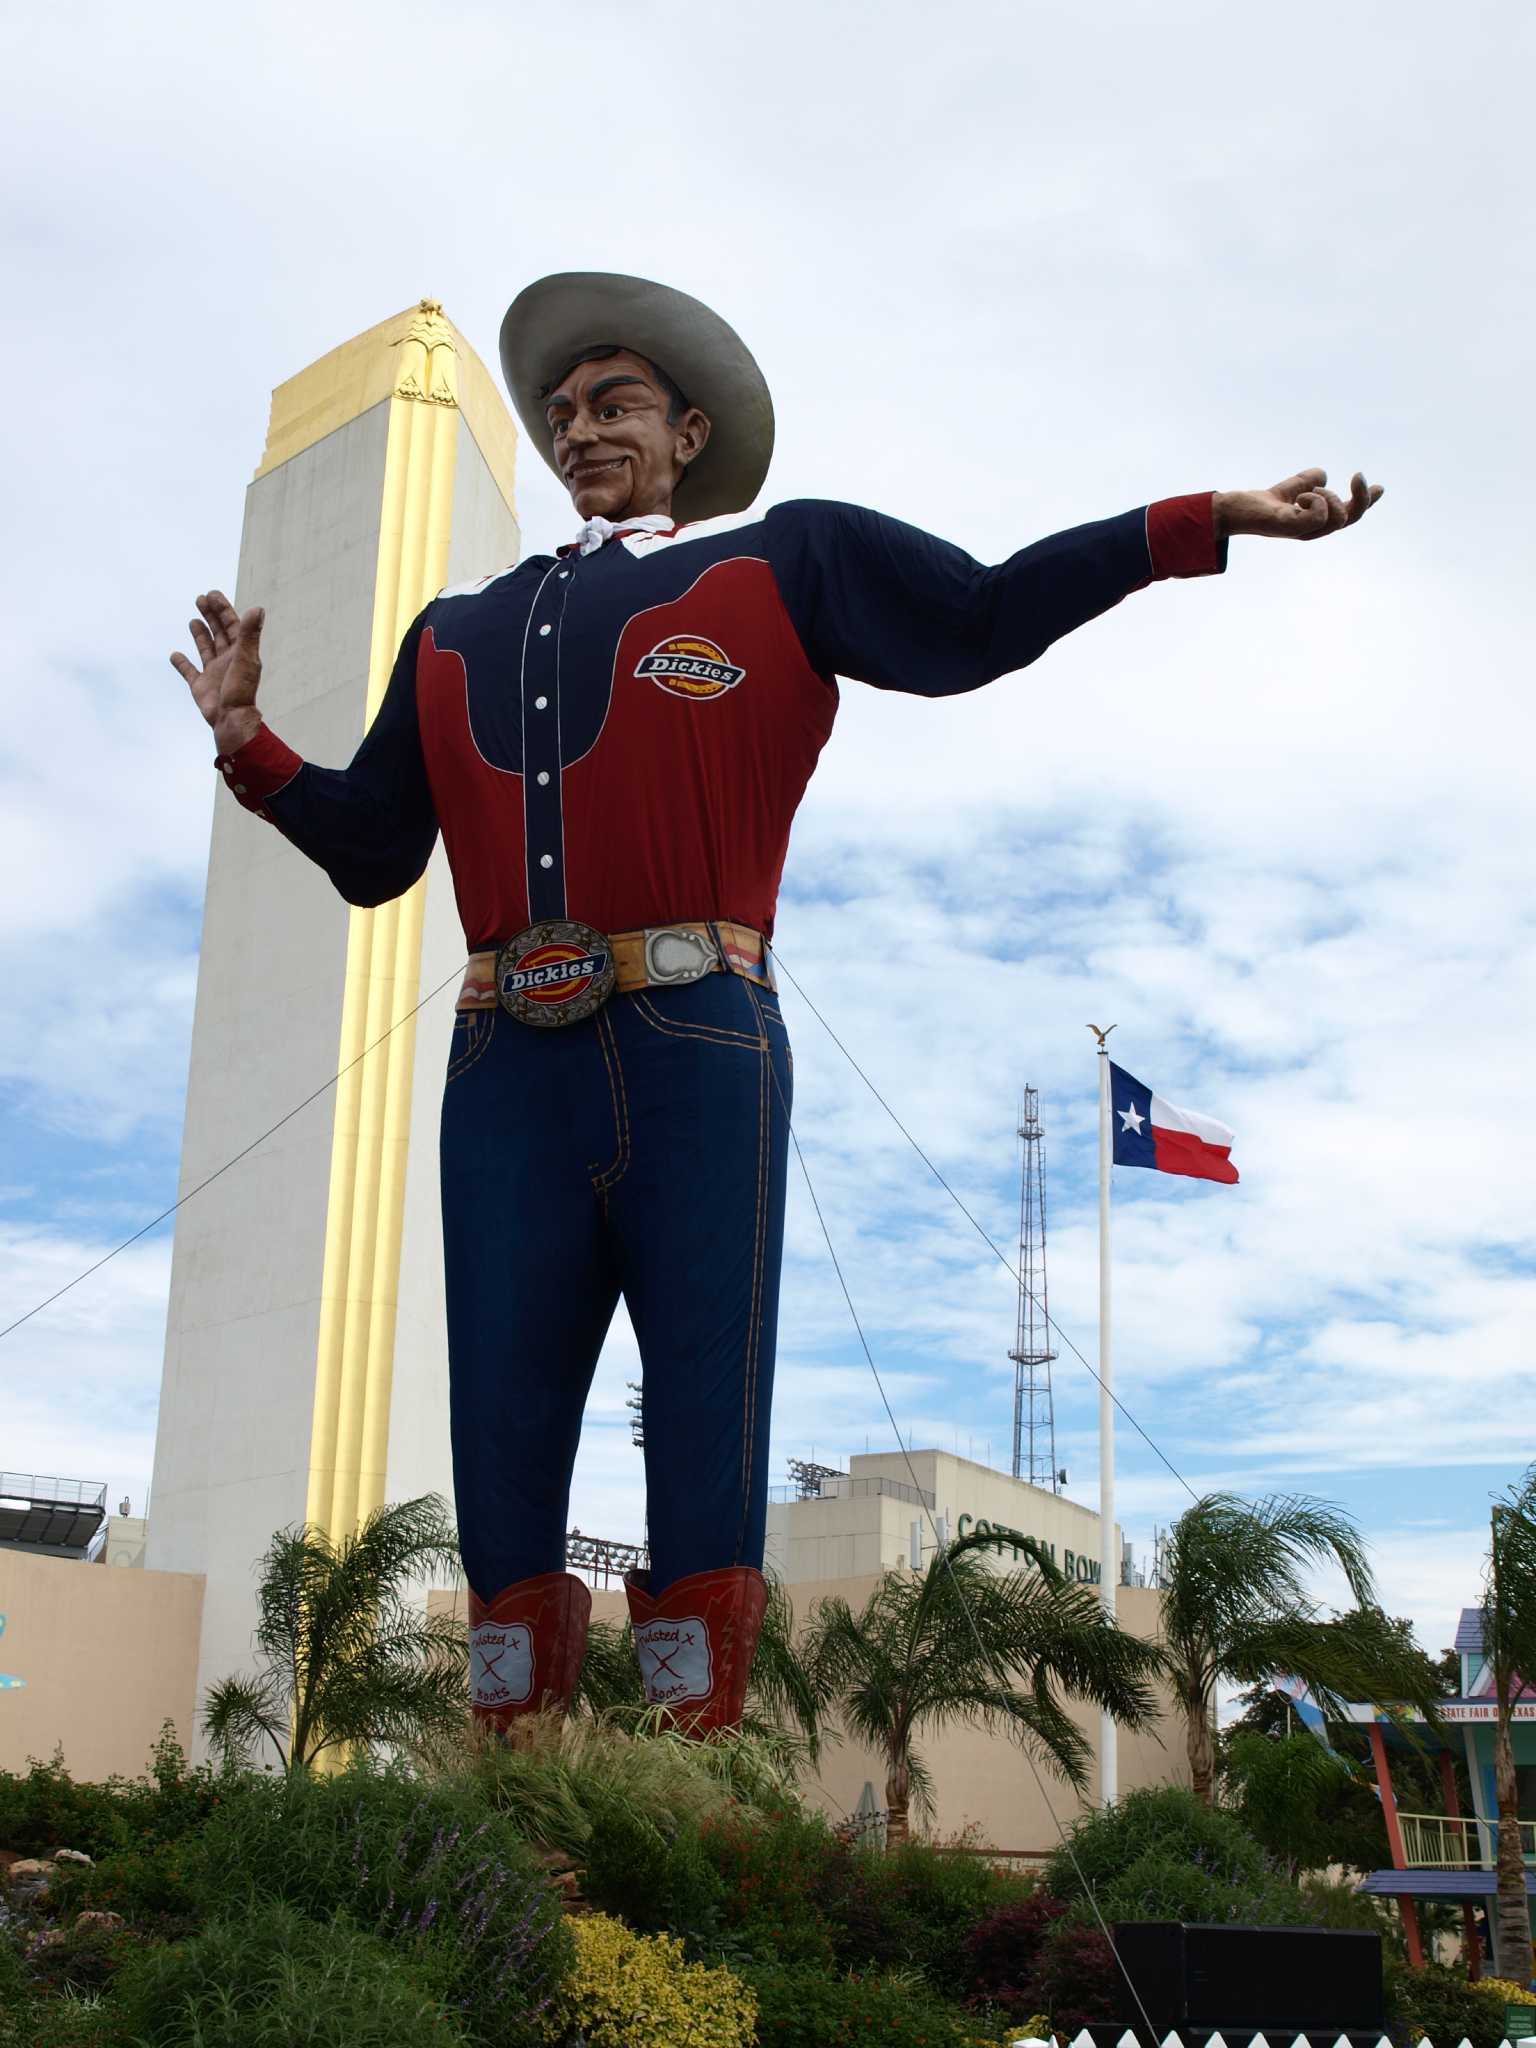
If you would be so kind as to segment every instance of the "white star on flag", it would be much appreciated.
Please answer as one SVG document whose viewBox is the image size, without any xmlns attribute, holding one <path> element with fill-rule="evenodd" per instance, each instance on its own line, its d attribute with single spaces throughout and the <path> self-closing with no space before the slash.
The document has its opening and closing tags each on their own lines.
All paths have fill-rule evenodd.
<svg viewBox="0 0 1536 2048">
<path fill-rule="evenodd" d="M 1118 1113 L 1122 1119 L 1123 1129 L 1140 1134 L 1144 1120 L 1133 1105 L 1129 1108 Z"/>
</svg>

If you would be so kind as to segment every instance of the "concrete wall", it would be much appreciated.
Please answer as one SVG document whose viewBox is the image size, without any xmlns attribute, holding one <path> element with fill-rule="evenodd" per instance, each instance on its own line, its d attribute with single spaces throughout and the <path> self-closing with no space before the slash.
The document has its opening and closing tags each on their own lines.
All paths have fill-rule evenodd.
<svg viewBox="0 0 1536 2048">
<path fill-rule="evenodd" d="M 1099 1561 L 1099 1517 L 1092 1510 L 968 1459 L 934 1450 L 862 1454 L 850 1459 L 849 1479 L 857 1483 L 884 1480 L 910 1488 L 915 1473 L 917 1486 L 934 1498 L 933 1516 L 945 1519 L 951 1538 L 961 1534 L 962 1516 L 1012 1528 L 1051 1547 L 1058 1567 L 1082 1580 Z M 867 1490 L 769 1506 L 767 1564 L 787 1584 L 856 1576 L 908 1563 L 912 1522 L 919 1521 L 923 1556 L 931 1555 L 935 1535 L 928 1510 L 919 1504 Z M 1016 1570 L 1020 1561 L 1007 1550 L 997 1556 L 998 1569 Z"/>
<path fill-rule="evenodd" d="M 303 1519 L 306 1505 L 334 1105 L 326 1093 L 178 1213 L 146 1563 L 153 1570 L 205 1574 L 201 1683 L 250 1666 L 255 1564 L 277 1527 Z M 185 1194 L 336 1073 L 349 909 L 322 874 L 272 828 L 245 813 L 222 787 L 215 800 L 178 1192 Z M 248 490 L 236 604 L 266 603 L 261 706 L 274 729 L 307 759 L 338 767 L 352 758 L 363 727 L 389 406 L 382 403 L 254 482 Z"/>
<path fill-rule="evenodd" d="M 204 1582 L 196 1575 L 111 1568 L 0 1552 L 0 1612 L 7 1618 L 3 1647 L 6 1671 L 24 1683 L 0 1691 L 0 1770 L 22 1771 L 29 1757 L 47 1760 L 60 1745 L 71 1774 L 87 1781 L 142 1773 L 164 1720 L 171 1719 L 184 1749 L 192 1746 Z"/>
</svg>

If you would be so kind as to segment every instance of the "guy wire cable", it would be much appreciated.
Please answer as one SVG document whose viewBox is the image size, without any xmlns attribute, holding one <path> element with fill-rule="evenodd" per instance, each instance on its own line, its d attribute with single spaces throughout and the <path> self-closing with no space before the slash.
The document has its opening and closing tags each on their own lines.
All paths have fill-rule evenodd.
<svg viewBox="0 0 1536 2048">
<path fill-rule="evenodd" d="M 1 1341 L 143 1237 L 243 1159 L 310 1104 L 336 1085 L 342 1077 L 386 1040 L 395 1029 L 412 1018 L 454 982 L 463 978 L 463 967 L 456 967 L 453 973 L 387 1027 L 382 1034 L 276 1122 L 146 1224 L 31 1309 L 0 1330 Z"/>
<path fill-rule="evenodd" d="M 949 1546 L 941 1541 L 933 1509 L 928 1506 L 850 1293 L 795 1130 L 775 1073 L 774 1084 L 811 1202 L 860 1343 L 909 1474 L 910 1482 L 929 1524 L 937 1554 L 942 1557 L 953 1590 L 976 1645 L 979 1660 L 1006 1687 L 1009 1672 L 984 1646 L 963 1587 L 954 1572 Z M 1057 1814 L 1027 1741 L 1019 1743 L 1044 1806 L 1078 1877 L 1097 1924 L 1126 1983 L 1147 2030 L 1146 2040 L 1154 2044 L 1158 2037 L 1137 1986 L 1121 1956 L 1071 1842 L 1070 1835 Z"/>
<path fill-rule="evenodd" d="M 775 968 L 782 966 L 797 993 L 930 1172 L 1021 1289 L 1043 1310 L 1044 1305 L 1028 1290 L 1016 1266 L 989 1235 L 905 1125 L 815 1005 L 776 949 L 771 949 Z M 1120 1412 L 1197 1505 L 1199 1496 L 1116 1393 L 1106 1388 L 1100 1374 L 1055 1317 L 1049 1317 L 1049 1324 Z"/>
</svg>

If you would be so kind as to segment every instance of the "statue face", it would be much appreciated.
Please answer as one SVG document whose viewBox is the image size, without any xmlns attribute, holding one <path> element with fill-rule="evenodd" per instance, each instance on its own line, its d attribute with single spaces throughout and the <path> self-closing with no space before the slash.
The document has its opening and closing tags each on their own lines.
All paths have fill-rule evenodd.
<svg viewBox="0 0 1536 2048">
<path fill-rule="evenodd" d="M 669 512 L 676 484 L 708 438 L 709 420 L 696 406 L 669 423 L 669 399 L 649 361 L 625 350 L 573 366 L 545 403 L 556 459 L 578 515 L 585 519 L 599 514 L 615 521 L 623 516 Z"/>
</svg>

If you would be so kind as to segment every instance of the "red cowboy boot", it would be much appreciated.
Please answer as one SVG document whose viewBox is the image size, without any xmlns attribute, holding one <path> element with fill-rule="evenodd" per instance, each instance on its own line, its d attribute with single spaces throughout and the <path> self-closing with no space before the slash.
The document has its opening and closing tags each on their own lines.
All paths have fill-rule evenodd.
<svg viewBox="0 0 1536 2048">
<path fill-rule="evenodd" d="M 643 1574 L 630 1575 L 625 1581 L 638 1660 L 648 1701 L 672 1707 L 689 1734 L 739 1726 L 752 1662 L 767 1603 L 767 1586 L 761 1573 L 752 1567 L 734 1567 L 693 1574 L 653 1596 Z"/>
<path fill-rule="evenodd" d="M 468 1596 L 472 1710 L 481 1724 L 504 1730 L 514 1719 L 552 1704 L 568 1710 L 583 1662 L 591 1600 L 589 1587 L 575 1576 L 559 1570 L 518 1582 L 485 1603 L 472 1590 Z"/>
</svg>

